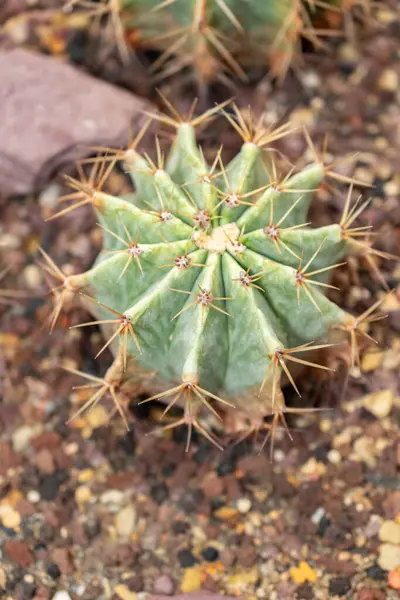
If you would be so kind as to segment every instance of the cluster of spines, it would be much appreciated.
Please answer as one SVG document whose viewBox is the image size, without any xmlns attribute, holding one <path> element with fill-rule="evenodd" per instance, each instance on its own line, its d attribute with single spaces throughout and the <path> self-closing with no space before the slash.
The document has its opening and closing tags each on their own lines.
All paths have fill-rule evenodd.
<svg viewBox="0 0 400 600">
<path fill-rule="evenodd" d="M 116 330 L 101 350 L 99 354 L 118 336 L 122 336 L 123 340 L 116 362 L 104 380 L 97 378 L 88 385 L 98 389 L 81 410 L 94 406 L 109 390 L 119 413 L 124 414 L 116 393 L 118 382 L 126 368 L 128 336 L 132 338 L 137 350 L 141 350 L 130 319 L 126 313 L 120 313 L 93 298 L 85 297 L 112 314 L 114 318 L 98 320 L 79 325 L 84 326 L 96 323 L 116 325 Z M 298 352 L 305 352 L 327 347 L 326 343 L 315 345 L 308 343 L 292 348 L 277 347 L 270 353 L 270 364 L 261 388 L 260 393 L 268 377 L 272 376 L 272 421 L 269 434 L 272 438 L 280 421 L 286 426 L 284 412 L 307 412 L 308 409 L 288 409 L 276 395 L 282 371 L 299 393 L 285 361 L 292 361 L 305 365 L 326 368 L 294 356 Z M 173 396 L 167 407 L 166 412 L 179 400 L 185 399 L 185 410 L 183 418 L 166 428 L 185 423 L 189 426 L 189 438 L 193 427 L 204 434 L 204 428 L 196 417 L 199 403 L 217 414 L 210 404 L 211 399 L 226 405 L 231 404 L 199 387 L 196 377 L 184 377 L 182 383 L 167 392 L 160 392 L 146 401 Z M 81 181 L 69 180 L 76 192 L 60 200 L 71 200 L 75 203 L 50 217 L 56 218 L 82 205 L 91 203 L 95 206 L 102 194 L 101 189 L 115 162 L 128 155 L 117 150 L 109 162 L 109 155 L 103 160 L 95 159 L 90 176 L 86 177 L 81 169 Z M 235 115 L 226 115 L 245 141 L 262 147 L 288 133 L 289 129 L 266 130 L 260 120 L 255 126 L 251 117 L 246 118 L 235 107 Z M 57 300 L 51 320 L 51 329 L 55 325 L 63 305 L 63 296 L 66 291 L 83 294 L 82 289 L 87 283 L 82 276 L 66 277 L 43 250 L 44 268 L 62 284 L 54 290 Z M 360 245 L 373 262 L 373 251 L 368 242 L 362 241 L 364 229 L 351 227 L 364 205 L 350 208 L 352 181 L 340 226 L 343 240 Z M 340 327 L 349 333 L 351 341 L 351 359 L 353 363 L 359 360 L 357 336 L 362 335 L 371 339 L 364 329 L 364 324 L 378 319 L 373 312 L 379 307 L 380 301 L 359 317 Z M 333 265 L 307 272 L 308 268 L 321 250 L 323 242 L 303 268 L 301 256 L 293 255 L 300 260 L 296 275 L 296 283 L 300 299 L 300 289 L 304 289 L 316 309 L 320 310 L 306 286 L 310 283 L 330 287 L 325 283 L 307 279 L 311 275 L 319 274 L 337 266 Z M 137 240 L 132 239 L 129 232 L 122 222 L 127 240 L 122 239 L 114 232 L 103 227 L 108 234 L 119 239 L 128 248 L 116 251 L 126 253 L 127 261 L 121 274 L 121 278 L 132 260 L 137 261 L 140 269 L 141 251 Z M 204 309 L 212 308 L 231 316 L 215 302 L 231 300 L 224 296 L 213 296 L 212 289 L 200 287 L 192 304 L 198 304 Z M 288 213 L 296 206 L 299 198 L 275 224 L 272 209 L 264 232 L 279 249 L 281 226 Z M 209 186 L 213 184 L 213 179 L 216 175 L 227 177 L 220 150 L 210 170 L 202 175 Z M 263 272 L 250 274 L 250 268 L 240 272 L 236 279 L 245 290 L 256 286 Z M 177 118 L 175 109 L 171 108 L 175 114 L 175 118 L 156 115 L 157 119 L 178 128 L 184 123 L 199 124 L 203 118 L 189 119 Z M 187 253 L 188 240 L 185 250 L 168 266 L 186 270 L 192 259 Z M 337 175 L 332 170 L 332 164 L 326 168 L 307 135 L 312 151 L 325 174 L 341 181 L 348 179 Z M 161 204 L 162 211 L 147 210 L 148 214 L 163 222 L 170 221 L 168 205 Z M 157 162 L 147 161 L 153 171 L 163 170 L 164 162 L 160 147 L 157 143 Z M 286 178 L 280 181 L 275 178 L 268 187 L 272 190 L 286 190 Z M 241 196 L 227 186 L 225 200 L 233 195 Z M 215 115 L 216 109 L 207 112 L 204 119 Z M 198 226 L 194 221 L 190 233 L 190 239 Z M 217 444 L 213 435 L 207 433 L 207 438 Z M 184 290 L 174 289 L 176 293 L 191 293 Z M 136 142 L 127 151 L 135 152 Z M 175 314 L 174 319 L 191 305 Z M 203 268 L 205 263 L 193 263 Z M 311 191 L 296 189 L 297 193 Z M 142 136 L 142 132 L 136 138 L 137 143 Z M 221 191 L 215 185 L 213 191 Z M 240 245 L 240 237 L 234 242 Z"/>
</svg>

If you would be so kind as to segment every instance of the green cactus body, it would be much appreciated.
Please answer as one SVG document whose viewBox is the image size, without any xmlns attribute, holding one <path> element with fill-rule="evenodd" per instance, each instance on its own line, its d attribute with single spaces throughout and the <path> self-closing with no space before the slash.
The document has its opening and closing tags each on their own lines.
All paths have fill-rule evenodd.
<svg viewBox="0 0 400 600">
<path fill-rule="evenodd" d="M 272 65 L 278 70 L 277 61 L 285 63 L 289 61 L 293 51 L 293 44 L 297 39 L 293 32 L 297 26 L 297 0 L 269 0 L 262 2 L 255 0 L 176 0 L 169 2 L 163 2 L 159 0 L 125 0 L 121 5 L 121 15 L 125 28 L 139 32 L 139 45 L 163 52 L 155 64 L 155 71 L 159 70 L 161 78 L 172 75 L 182 68 L 191 67 L 200 86 L 207 85 L 218 79 L 224 79 L 227 74 L 234 74 L 242 79 L 246 79 L 245 68 Z"/>
<path fill-rule="evenodd" d="M 331 329 L 343 327 L 354 320 L 324 295 L 327 276 L 347 252 L 347 244 L 342 227 L 336 224 L 315 229 L 309 228 L 306 219 L 311 198 L 325 176 L 325 169 L 319 164 L 311 164 L 281 184 L 271 182 L 264 167 L 263 144 L 250 139 L 244 142 L 238 155 L 225 168 L 219 157 L 210 168 L 197 144 L 193 125 L 181 122 L 177 127 L 177 135 L 165 165 L 160 153 L 157 165 L 130 149 L 126 154 L 125 162 L 135 186 L 135 193 L 126 200 L 96 191 L 91 199 L 104 233 L 104 247 L 93 267 L 85 274 L 68 277 L 69 289 L 82 290 L 92 298 L 87 304 L 107 330 L 116 360 L 108 376 L 132 392 L 154 394 L 174 404 L 176 392 L 180 403 L 186 404 L 184 423 L 196 419 L 201 407 L 214 411 L 215 402 L 222 408 L 229 402 L 254 423 L 261 422 L 264 416 L 284 412 L 285 406 L 280 387 L 281 375 L 291 378 L 289 366 L 291 360 L 301 364 L 317 340 L 323 344 L 329 340 Z"/>
</svg>

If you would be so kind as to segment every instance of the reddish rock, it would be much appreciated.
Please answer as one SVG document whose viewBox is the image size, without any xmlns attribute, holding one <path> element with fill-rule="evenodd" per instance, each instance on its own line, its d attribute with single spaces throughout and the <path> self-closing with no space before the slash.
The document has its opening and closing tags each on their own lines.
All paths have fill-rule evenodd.
<svg viewBox="0 0 400 600">
<path fill-rule="evenodd" d="M 317 564 L 330 573 L 345 575 L 354 575 L 357 571 L 357 565 L 351 560 L 346 560 L 344 561 L 340 560 L 334 556 L 324 556 L 317 560 Z"/>
<path fill-rule="evenodd" d="M 29 502 L 24 498 L 21 498 L 17 503 L 16 508 L 21 517 L 26 517 L 31 516 L 35 514 L 36 510 L 35 506 Z"/>
<path fill-rule="evenodd" d="M 375 589 L 367 588 L 363 588 L 359 590 L 358 589 L 356 600 L 385 600 L 386 596 L 385 595 L 382 591 Z"/>
<path fill-rule="evenodd" d="M 132 471 L 123 471 L 121 472 L 113 473 L 108 476 L 107 481 L 107 486 L 111 489 L 124 490 L 128 489 L 132 487 L 133 475 Z"/>
<path fill-rule="evenodd" d="M 38 451 L 45 449 L 51 450 L 57 448 L 61 445 L 62 439 L 60 435 L 56 432 L 44 432 L 32 439 L 30 443 L 35 450 Z"/>
<path fill-rule="evenodd" d="M 216 473 L 212 472 L 207 475 L 201 483 L 201 487 L 206 497 L 210 498 L 214 498 L 222 494 L 223 490 L 223 481 L 218 477 Z"/>
<path fill-rule="evenodd" d="M 69 549 L 65 548 L 55 548 L 52 552 L 52 559 L 54 563 L 56 563 L 63 574 L 71 574 L 74 570 L 70 553 Z"/>
<path fill-rule="evenodd" d="M 265 455 L 250 455 L 245 456 L 238 461 L 237 466 L 238 470 L 242 471 L 255 479 L 259 479 L 264 478 L 270 474 L 272 469 L 271 464 L 268 459 Z"/>
<path fill-rule="evenodd" d="M 175 589 L 174 583 L 170 577 L 166 574 L 162 574 L 164 575 L 159 576 L 154 583 L 153 590 L 155 594 L 170 596 L 174 593 Z"/>
<path fill-rule="evenodd" d="M 390 519 L 394 519 L 399 512 L 400 514 L 400 490 L 396 490 L 388 493 L 382 504 L 384 516 Z"/>
<path fill-rule="evenodd" d="M 105 558 L 105 564 L 113 566 L 124 566 L 125 568 L 134 566 L 136 562 L 139 551 L 137 547 L 132 544 L 130 545 L 126 544 L 122 544 L 108 549 L 107 554 Z"/>
<path fill-rule="evenodd" d="M 69 65 L 45 56 L 20 49 L 2 49 L 0 53 L 0 71 L 1 75 L 0 100 L 2 115 L 0 122 L 0 192 L 4 197 L 32 193 L 42 188 L 57 171 L 63 171 L 72 163 L 90 154 L 89 146 L 100 145 L 120 147 L 127 143 L 127 134 L 134 119 L 136 125 L 142 124 L 144 119 L 140 112 L 144 109 L 151 109 L 151 105 L 138 97 L 81 72 Z"/>
<path fill-rule="evenodd" d="M 257 561 L 257 555 L 255 547 L 252 545 L 251 540 L 245 540 L 237 550 L 237 562 L 239 566 L 244 568 L 249 569 L 254 567 Z"/>
<path fill-rule="evenodd" d="M 7 540 L 4 545 L 4 552 L 7 558 L 23 568 L 25 568 L 31 565 L 33 561 L 33 557 L 26 543 L 22 541 L 14 540 Z"/>
<path fill-rule="evenodd" d="M 196 471 L 198 467 L 194 461 L 182 461 L 177 468 L 171 477 L 168 482 L 169 487 L 175 489 L 178 487 L 186 487 L 188 481 L 191 477 Z"/>
<path fill-rule="evenodd" d="M 55 468 L 53 457 L 52 453 L 48 449 L 44 448 L 38 452 L 34 457 L 34 462 L 41 474 L 49 475 L 53 473 Z"/>
<path fill-rule="evenodd" d="M 224 477 L 223 480 L 225 490 L 227 495 L 230 500 L 236 500 L 242 496 L 242 492 L 239 481 L 235 475 L 231 474 Z"/>
<path fill-rule="evenodd" d="M 10 445 L 6 442 L 0 442 L 0 455 L 1 459 L 0 464 L 0 475 L 5 475 L 9 469 L 16 468 L 19 464 L 19 459 L 18 454 L 13 451 Z"/>
<path fill-rule="evenodd" d="M 34 600 L 49 600 L 50 598 L 50 593 L 51 595 L 50 589 L 42 587 L 41 587 L 36 590 L 36 593 L 33 599 Z"/>
<path fill-rule="evenodd" d="M 235 556 L 233 552 L 229 549 L 226 548 L 221 551 L 220 556 L 221 563 L 223 564 L 226 569 L 229 569 L 232 565 L 235 559 Z"/>
</svg>

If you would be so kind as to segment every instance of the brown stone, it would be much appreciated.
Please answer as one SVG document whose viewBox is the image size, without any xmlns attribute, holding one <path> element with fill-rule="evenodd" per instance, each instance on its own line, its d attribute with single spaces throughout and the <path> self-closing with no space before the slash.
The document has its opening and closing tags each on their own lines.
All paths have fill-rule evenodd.
<svg viewBox="0 0 400 600">
<path fill-rule="evenodd" d="M 7 557 L 21 567 L 25 568 L 31 565 L 33 561 L 33 557 L 26 543 L 16 540 L 7 540 L 4 545 L 4 552 Z"/>
<path fill-rule="evenodd" d="M 400 513 L 400 490 L 395 490 L 397 491 L 389 492 L 385 498 L 382 503 L 383 512 L 385 516 L 390 519 L 395 519 L 398 513 Z"/>
<path fill-rule="evenodd" d="M 243 472 L 255 479 L 263 479 L 270 474 L 272 469 L 270 463 L 268 459 L 265 455 L 258 455 L 254 454 L 245 456 L 238 461 L 237 466 L 238 470 Z"/>
<path fill-rule="evenodd" d="M 33 599 L 34 600 L 49 600 L 50 598 L 50 589 L 42 587 L 41 587 L 36 590 L 36 593 Z"/>
<path fill-rule="evenodd" d="M 240 484 L 238 480 L 235 475 L 231 474 L 224 477 L 223 480 L 224 487 L 227 495 L 230 500 L 236 500 L 242 496 L 242 491 L 240 487 Z"/>
<path fill-rule="evenodd" d="M 223 490 L 223 484 L 222 480 L 218 477 L 216 473 L 212 472 L 207 475 L 201 483 L 201 487 L 206 497 L 210 498 L 214 498 L 222 494 Z"/>
<path fill-rule="evenodd" d="M 246 569 L 250 569 L 250 568 L 254 567 L 257 561 L 257 556 L 256 551 L 254 547 L 249 540 L 240 546 L 237 551 L 237 561 L 238 565 Z"/>
<path fill-rule="evenodd" d="M 61 445 L 62 437 L 56 432 L 44 432 L 32 439 L 30 443 L 35 450 L 38 451 L 45 449 L 51 450 L 57 448 Z"/>
<path fill-rule="evenodd" d="M 0 194 L 7 196 L 27 194 L 41 189 L 58 170 L 63 171 L 74 162 L 90 154 L 89 146 L 100 145 L 120 147 L 127 143 L 127 134 L 134 119 L 135 126 L 143 124 L 142 110 L 152 108 L 147 102 L 123 90 L 81 72 L 71 66 L 48 57 L 20 49 L 1 49 L 0 54 L 0 69 L 1 75 L 0 102 L 3 117 L 0 121 Z"/>
<path fill-rule="evenodd" d="M 324 556 L 317 560 L 318 565 L 322 567 L 330 573 L 345 575 L 354 575 L 357 571 L 357 565 L 351 560 L 340 560 L 333 556 Z"/>
<path fill-rule="evenodd" d="M 34 457 L 34 462 L 41 474 L 49 475 L 53 473 L 55 467 L 52 453 L 48 449 L 44 448 L 38 452 Z"/>
<path fill-rule="evenodd" d="M 9 469 L 16 468 L 19 463 L 19 459 L 18 454 L 13 451 L 10 445 L 6 442 L 0 442 L 0 458 L 1 456 L 0 465 L 0 475 L 5 475 Z"/>
<path fill-rule="evenodd" d="M 52 560 L 56 563 L 63 574 L 71 574 L 74 570 L 69 550 L 66 548 L 55 548 L 52 552 Z"/>
<path fill-rule="evenodd" d="M 357 596 L 356 600 L 385 600 L 385 594 L 381 591 L 376 589 L 366 588 L 362 588 L 357 592 Z"/>
<path fill-rule="evenodd" d="M 29 502 L 24 498 L 21 498 L 17 503 L 16 508 L 21 517 L 26 517 L 34 515 L 36 511 L 35 506 Z"/>
</svg>

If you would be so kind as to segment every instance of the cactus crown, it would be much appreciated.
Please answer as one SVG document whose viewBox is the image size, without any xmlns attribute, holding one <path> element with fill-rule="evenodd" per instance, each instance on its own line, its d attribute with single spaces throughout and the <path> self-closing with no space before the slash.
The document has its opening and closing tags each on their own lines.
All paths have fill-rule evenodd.
<svg viewBox="0 0 400 600">
<path fill-rule="evenodd" d="M 332 328 L 349 331 L 354 339 L 362 330 L 362 320 L 372 319 L 370 311 L 358 320 L 347 314 L 324 295 L 330 271 L 339 265 L 351 244 L 364 248 L 363 229 L 351 226 L 364 206 L 350 208 L 351 188 L 341 223 L 313 229 L 306 221 L 312 195 L 326 176 L 338 177 L 319 158 L 314 148 L 315 161 L 298 172 L 291 171 L 283 178 L 278 177 L 269 154 L 263 148 L 290 132 L 288 125 L 272 130 L 237 111 L 226 116 L 243 139 L 241 151 L 225 166 L 219 150 L 210 166 L 196 142 L 195 126 L 214 115 L 217 109 L 210 110 L 203 117 L 183 119 L 171 106 L 172 116 L 156 117 L 176 128 L 176 137 L 166 160 L 157 140 L 157 157 L 154 161 L 147 155 L 142 156 L 135 150 L 141 134 L 122 156 L 117 150 L 108 168 L 105 160 L 96 159 L 89 177 L 69 181 L 75 191 L 61 200 L 73 202 L 52 217 L 58 217 L 87 202 L 94 206 L 104 237 L 103 250 L 90 271 L 65 278 L 44 252 L 47 267 L 61 282 L 62 291 L 79 291 L 86 294 L 97 323 L 108 329 L 108 339 L 101 351 L 109 346 L 117 357 L 105 380 L 97 380 L 98 390 L 87 404 L 97 403 L 108 389 L 122 414 L 115 390 L 125 382 L 134 391 L 155 394 L 150 399 L 164 397 L 170 407 L 178 402 L 185 405 L 184 417 L 177 422 L 196 427 L 210 439 L 215 440 L 197 420 L 201 409 L 207 408 L 216 416 L 215 402 L 222 408 L 234 405 L 258 428 L 265 415 L 274 415 L 273 427 L 283 418 L 286 408 L 280 386 L 282 375 L 297 389 L 291 370 L 296 364 L 326 368 L 311 362 L 306 353 L 324 347 L 329 340 Z M 115 161 L 123 157 L 135 188 L 134 194 L 121 198 L 102 193 L 101 188 Z M 53 327 L 62 306 L 62 294 L 53 313 Z"/>
</svg>

